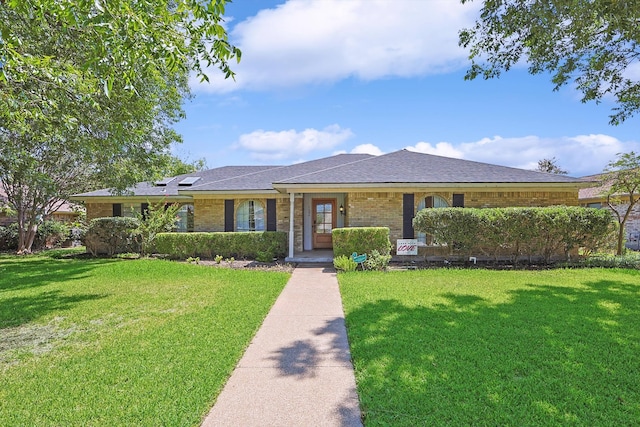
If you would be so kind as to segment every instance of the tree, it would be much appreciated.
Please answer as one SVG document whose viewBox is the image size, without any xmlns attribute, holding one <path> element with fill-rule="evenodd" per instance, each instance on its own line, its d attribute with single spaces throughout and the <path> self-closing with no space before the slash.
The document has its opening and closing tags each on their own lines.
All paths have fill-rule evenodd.
<svg viewBox="0 0 640 427">
<path fill-rule="evenodd" d="M 605 194 L 607 200 L 607 204 L 612 211 L 619 224 L 617 239 L 617 255 L 622 255 L 624 248 L 625 225 L 629 216 L 634 208 L 640 201 L 640 155 L 633 152 L 627 153 L 620 153 L 616 160 L 610 162 L 606 168 L 601 183 L 606 190 Z"/>
<path fill-rule="evenodd" d="M 461 30 L 459 40 L 460 45 L 470 49 L 472 64 L 465 77 L 470 80 L 482 75 L 485 79 L 496 77 L 522 60 L 528 61 L 530 74 L 551 73 L 555 91 L 572 80 L 581 93 L 583 102 L 592 101 L 599 102 L 606 96 L 612 96 L 617 103 L 610 118 L 610 124 L 617 125 L 637 113 L 640 108 L 640 84 L 636 73 L 629 72 L 637 64 L 640 53 L 640 2 L 628 0 L 561 0 L 557 1 L 535 0 L 509 0 L 493 1 L 485 0 L 479 18 L 473 27 Z M 464 4 L 474 0 L 461 0 Z"/>
<path fill-rule="evenodd" d="M 165 205 L 165 203 L 160 203 L 156 204 L 148 204 L 147 210 L 142 213 L 136 213 L 139 223 L 138 228 L 133 232 L 138 236 L 141 254 L 143 256 L 147 255 L 149 250 L 152 246 L 158 233 L 165 232 L 169 232 L 173 230 L 178 220 L 177 214 L 180 208 L 180 204 Z"/>
<path fill-rule="evenodd" d="M 184 160 L 178 157 L 168 154 L 163 158 L 163 163 L 159 166 L 158 175 L 165 177 L 169 177 L 203 171 L 207 169 L 206 159 L 202 158 L 192 161 Z"/>
<path fill-rule="evenodd" d="M 569 172 L 560 168 L 557 164 L 557 160 L 554 157 L 550 159 L 542 159 L 538 161 L 537 171 L 554 174 L 565 175 Z"/>
<path fill-rule="evenodd" d="M 7 194 L 8 202 L 17 212 L 20 235 L 18 253 L 30 252 L 39 220 L 72 194 L 98 187 L 109 187 L 121 192 L 131 184 L 148 179 L 166 163 L 170 145 L 181 140 L 171 126 L 183 116 L 182 100 L 189 95 L 188 76 L 191 69 L 205 79 L 202 66 L 216 64 L 227 77 L 234 76 L 227 62 L 233 57 L 239 58 L 240 52 L 229 44 L 221 21 L 225 0 L 161 0 L 150 2 L 143 0 L 0 0 L 0 181 Z"/>
</svg>

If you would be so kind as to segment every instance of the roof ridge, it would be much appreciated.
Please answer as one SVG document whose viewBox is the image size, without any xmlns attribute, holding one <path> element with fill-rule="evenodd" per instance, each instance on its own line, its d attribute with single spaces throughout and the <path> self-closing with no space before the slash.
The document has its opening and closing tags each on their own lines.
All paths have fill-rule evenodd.
<svg viewBox="0 0 640 427">
<path fill-rule="evenodd" d="M 222 182 L 238 178 L 245 177 L 258 174 L 276 169 L 281 169 L 289 166 L 269 166 L 264 169 L 258 171 L 237 175 L 232 176 L 212 181 L 208 181 L 192 187 L 190 188 L 191 190 L 196 189 L 201 186 Z M 239 167 L 251 167 L 254 165 L 245 165 L 243 166 L 236 166 Z M 254 166 L 259 167 L 259 164 Z M 226 167 L 232 167 L 230 166 L 223 166 Z M 213 168 L 216 169 L 218 168 Z"/>
<path fill-rule="evenodd" d="M 369 153 L 369 157 L 357 160 L 330 167 L 312 172 L 310 172 L 303 174 L 291 177 L 289 177 L 286 179 L 278 181 L 275 181 L 271 184 L 283 183 L 293 179 L 300 178 L 305 176 L 319 173 L 331 170 L 345 166 L 376 158 L 381 156 L 370 155 Z M 343 153 L 337 155 L 326 157 L 325 159 L 333 157 L 337 157 L 341 155 L 362 154 L 368 154 L 366 153 Z"/>
</svg>

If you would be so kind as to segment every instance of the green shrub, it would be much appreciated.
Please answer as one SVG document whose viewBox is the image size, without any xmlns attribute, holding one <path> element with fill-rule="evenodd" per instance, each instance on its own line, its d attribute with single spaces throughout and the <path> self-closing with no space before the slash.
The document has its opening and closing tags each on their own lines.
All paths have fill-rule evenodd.
<svg viewBox="0 0 640 427">
<path fill-rule="evenodd" d="M 38 227 L 33 244 L 33 249 L 53 248 L 59 246 L 70 237 L 70 228 L 67 224 L 60 221 L 52 220 L 44 220 Z"/>
<path fill-rule="evenodd" d="M 627 254 L 620 256 L 606 254 L 587 256 L 579 265 L 587 267 L 617 268 L 630 269 L 640 269 L 640 253 L 633 252 L 629 251 Z"/>
<path fill-rule="evenodd" d="M 39 250 L 45 248 L 51 248 L 60 246 L 65 241 L 71 237 L 71 231 L 68 224 L 54 220 L 45 220 L 38 226 L 32 247 L 33 250 Z M 10 250 L 17 249 L 18 243 L 18 223 L 13 223 L 5 227 L 0 227 L 0 250 Z"/>
<path fill-rule="evenodd" d="M 609 211 L 577 207 L 540 207 L 538 208 L 500 208 L 484 209 L 464 208 L 422 209 L 413 220 L 415 230 L 432 235 L 436 241 L 446 243 L 452 253 L 466 256 L 475 253 L 481 253 L 491 257 L 506 256 L 515 263 L 521 256 L 530 259 L 541 258 L 548 262 L 554 257 L 562 256 L 567 259 L 580 248 L 583 253 L 590 253 L 604 246 L 610 238 L 615 226 Z"/>
<path fill-rule="evenodd" d="M 270 261 L 275 257 L 286 257 L 287 241 L 287 234 L 283 232 L 270 232 L 206 232 L 184 233 L 159 233 L 156 237 L 154 244 L 154 252 L 167 255 L 174 259 L 185 259 L 189 257 L 198 257 L 211 259 L 220 257 L 220 259 L 232 257 L 240 259 L 257 259 L 261 254 Z"/>
<path fill-rule="evenodd" d="M 335 269 L 339 271 L 348 272 L 355 271 L 357 267 L 357 264 L 350 256 L 340 255 L 333 258 L 333 264 Z"/>
<path fill-rule="evenodd" d="M 375 248 L 370 254 L 367 254 L 367 258 L 364 263 L 364 267 L 370 270 L 377 270 L 382 271 L 386 270 L 391 259 L 391 255 L 384 255 L 379 253 Z"/>
<path fill-rule="evenodd" d="M 14 223 L 7 226 L 6 227 L 0 226 L 0 250 L 16 250 L 18 246 L 18 235 L 17 224 Z"/>
<path fill-rule="evenodd" d="M 352 228 L 339 228 L 333 229 L 332 234 L 334 258 L 343 255 L 349 257 L 352 253 L 365 254 L 369 255 L 372 251 L 377 250 L 380 255 L 389 255 L 391 250 L 391 244 L 389 238 L 389 227 L 354 227 Z"/>
<path fill-rule="evenodd" d="M 135 231 L 139 227 L 139 222 L 136 218 L 120 217 L 106 217 L 104 218 L 96 218 L 91 221 L 85 234 L 83 242 L 89 252 L 95 256 L 99 254 L 106 254 L 110 256 L 118 253 L 139 252 L 139 245 L 136 240 Z"/>
</svg>

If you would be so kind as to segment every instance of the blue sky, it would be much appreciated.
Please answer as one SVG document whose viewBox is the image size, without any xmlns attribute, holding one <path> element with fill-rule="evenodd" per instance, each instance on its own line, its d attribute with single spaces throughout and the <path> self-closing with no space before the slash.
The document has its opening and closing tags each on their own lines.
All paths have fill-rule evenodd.
<svg viewBox="0 0 640 427">
<path fill-rule="evenodd" d="M 191 79 L 194 98 L 185 104 L 186 118 L 175 127 L 185 139 L 173 152 L 184 159 L 193 160 L 204 157 L 209 167 L 246 164 L 270 164 L 285 165 L 344 152 L 385 153 L 405 148 L 421 152 L 534 170 L 539 159 L 556 157 L 558 165 L 575 177 L 598 173 L 620 152 L 640 151 L 639 116 L 615 127 L 608 124 L 613 102 L 606 100 L 600 104 L 580 102 L 580 95 L 570 85 L 555 93 L 549 75 L 529 76 L 525 64 L 501 75 L 500 79 L 464 81 L 464 75 L 469 63 L 466 52 L 457 45 L 459 29 L 470 26 L 478 14 L 480 2 L 462 5 L 455 0 L 238 0 L 227 5 L 225 19 L 231 42 L 243 51 L 242 61 L 233 67 L 237 74 L 236 80 L 224 80 L 216 69 L 209 70 L 210 84 Z M 640 75 L 640 67 L 630 71 Z"/>
</svg>

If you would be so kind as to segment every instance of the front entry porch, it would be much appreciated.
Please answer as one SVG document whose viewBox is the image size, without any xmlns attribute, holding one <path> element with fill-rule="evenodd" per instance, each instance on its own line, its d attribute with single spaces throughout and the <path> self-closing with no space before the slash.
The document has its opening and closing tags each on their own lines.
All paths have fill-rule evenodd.
<svg viewBox="0 0 640 427">
<path fill-rule="evenodd" d="M 307 263 L 333 263 L 333 249 L 315 249 L 299 252 L 295 252 L 293 257 L 286 257 L 284 262 Z"/>
</svg>

